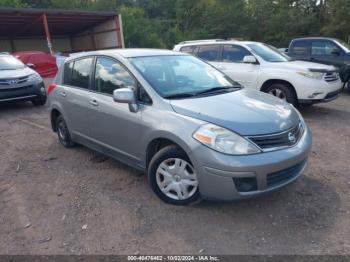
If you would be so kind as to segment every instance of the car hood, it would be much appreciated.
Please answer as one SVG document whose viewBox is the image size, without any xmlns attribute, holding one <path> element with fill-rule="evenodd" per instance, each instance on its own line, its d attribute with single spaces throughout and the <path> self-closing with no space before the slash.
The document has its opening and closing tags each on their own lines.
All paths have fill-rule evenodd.
<svg viewBox="0 0 350 262">
<path fill-rule="evenodd" d="M 0 70 L 0 79 L 5 79 L 9 78 L 9 79 L 13 78 L 17 78 L 27 76 L 34 73 L 35 72 L 31 69 L 27 67 L 26 67 L 22 69 L 12 70 Z"/>
<path fill-rule="evenodd" d="M 333 71 L 337 69 L 334 66 L 317 63 L 310 62 L 304 61 L 287 61 L 289 62 L 271 63 L 274 67 L 279 68 L 292 69 L 297 70 L 301 70 L 305 71 L 309 69 L 318 70 L 322 70 Z"/>
<path fill-rule="evenodd" d="M 176 100 L 171 100 L 170 102 L 175 112 L 187 116 L 202 120 L 231 130 L 243 135 L 258 135 L 276 133 L 289 129 L 299 122 L 299 116 L 295 109 L 290 105 L 279 99 L 267 94 L 258 91 L 246 89 L 243 89 L 238 91 L 205 97 Z"/>
</svg>

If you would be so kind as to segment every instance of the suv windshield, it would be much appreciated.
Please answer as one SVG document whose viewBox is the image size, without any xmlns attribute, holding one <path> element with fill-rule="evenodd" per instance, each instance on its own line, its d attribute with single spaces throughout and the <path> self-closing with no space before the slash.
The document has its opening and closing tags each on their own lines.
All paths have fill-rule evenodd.
<svg viewBox="0 0 350 262">
<path fill-rule="evenodd" d="M 339 39 L 336 39 L 336 41 L 346 52 L 350 52 L 350 45 L 343 41 Z"/>
<path fill-rule="evenodd" d="M 25 68 L 25 65 L 20 61 L 14 57 L 12 56 L 0 56 L 0 70 L 14 70 L 21 69 Z"/>
<path fill-rule="evenodd" d="M 268 62 L 286 62 L 291 60 L 288 56 L 283 54 L 274 48 L 273 48 L 270 46 L 264 44 L 256 43 L 250 43 L 252 44 L 247 44 L 247 45 L 255 54 L 260 56 L 263 59 Z"/>
<path fill-rule="evenodd" d="M 230 92 L 241 87 L 240 85 L 222 73 L 206 63 L 194 57 L 185 55 L 169 55 L 165 56 L 140 57 L 131 58 L 131 62 L 155 90 L 164 98 L 182 98 L 195 96 L 216 94 L 224 92 Z"/>
</svg>

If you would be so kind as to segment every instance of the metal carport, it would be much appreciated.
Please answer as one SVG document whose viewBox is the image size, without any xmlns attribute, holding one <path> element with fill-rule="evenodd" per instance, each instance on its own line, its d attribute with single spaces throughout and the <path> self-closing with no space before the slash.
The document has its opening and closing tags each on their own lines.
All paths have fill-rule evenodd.
<svg viewBox="0 0 350 262">
<path fill-rule="evenodd" d="M 16 8 L 0 8 L 0 52 L 9 52 L 33 50 L 47 51 L 51 53 L 58 51 L 63 52 L 73 52 L 124 47 L 122 24 L 121 16 L 116 12 L 82 11 L 46 9 Z"/>
</svg>

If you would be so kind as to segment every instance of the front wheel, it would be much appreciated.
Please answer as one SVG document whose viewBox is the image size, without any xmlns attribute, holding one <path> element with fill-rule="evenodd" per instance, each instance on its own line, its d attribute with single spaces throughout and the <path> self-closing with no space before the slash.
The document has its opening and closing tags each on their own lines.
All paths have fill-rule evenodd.
<svg viewBox="0 0 350 262">
<path fill-rule="evenodd" d="M 291 104 L 296 105 L 297 103 L 297 98 L 291 87 L 281 83 L 275 83 L 277 84 L 273 84 L 266 89 L 265 92 L 274 96 Z"/>
<path fill-rule="evenodd" d="M 31 101 L 34 106 L 42 106 L 46 103 L 47 97 L 45 96 L 39 96 L 41 97 L 35 98 L 32 100 Z"/>
<path fill-rule="evenodd" d="M 152 159 L 149 166 L 148 173 L 149 181 L 152 189 L 157 196 L 165 202 L 176 205 L 187 205 L 198 201 L 200 197 L 198 186 L 198 181 L 196 173 L 189 159 L 184 151 L 177 146 L 170 145 L 160 150 Z"/>
</svg>

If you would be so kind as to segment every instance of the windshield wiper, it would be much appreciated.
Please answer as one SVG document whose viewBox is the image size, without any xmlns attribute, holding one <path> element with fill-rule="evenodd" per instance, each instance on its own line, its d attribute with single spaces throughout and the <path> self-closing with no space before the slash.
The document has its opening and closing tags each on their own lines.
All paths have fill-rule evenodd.
<svg viewBox="0 0 350 262">
<path fill-rule="evenodd" d="M 169 99 L 176 99 L 187 98 L 195 96 L 197 94 L 189 93 L 178 93 L 180 94 L 175 94 L 164 96 L 164 98 Z"/>
<path fill-rule="evenodd" d="M 200 95 L 205 94 L 216 93 L 224 91 L 228 91 L 226 92 L 232 91 L 232 89 L 239 89 L 242 87 L 240 86 L 233 86 L 231 87 L 216 87 L 212 88 L 202 91 L 196 93 L 195 95 Z"/>
</svg>

